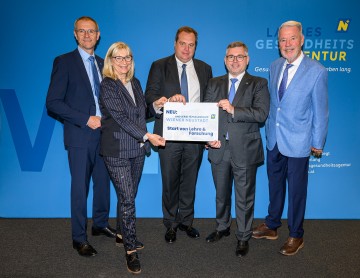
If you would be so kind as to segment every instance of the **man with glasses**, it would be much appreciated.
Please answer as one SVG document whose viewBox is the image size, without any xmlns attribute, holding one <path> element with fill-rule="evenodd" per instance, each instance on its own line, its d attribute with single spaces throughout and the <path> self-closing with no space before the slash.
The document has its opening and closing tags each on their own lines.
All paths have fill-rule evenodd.
<svg viewBox="0 0 360 278">
<path fill-rule="evenodd" d="M 78 44 L 78 48 L 69 53 L 56 57 L 54 61 L 46 103 L 49 113 L 61 121 L 64 125 L 64 142 L 68 155 L 69 166 L 71 175 L 71 218 L 73 247 L 82 256 L 93 256 L 98 253 L 89 243 L 87 237 L 87 200 L 91 177 L 93 182 L 92 236 L 103 235 L 110 237 L 115 237 L 115 230 L 108 225 L 110 202 L 110 180 L 103 159 L 99 154 L 101 117 L 98 102 L 103 59 L 93 54 L 100 35 L 99 26 L 93 18 L 83 16 L 77 19 L 74 25 L 74 35 Z"/>
<path fill-rule="evenodd" d="M 165 241 L 172 244 L 176 239 L 177 228 L 185 232 L 189 237 L 197 239 L 200 235 L 198 231 L 192 225 L 194 217 L 194 208 L 195 190 L 198 174 L 202 159 L 204 147 L 204 143 L 192 142 L 167 141 L 166 147 L 159 147 L 159 153 L 162 177 L 162 182 L 163 192 L 162 196 L 163 222 L 166 228 Z M 145 94 L 147 105 L 163 106 L 166 101 L 179 102 L 202 102 L 207 84 L 212 75 L 212 70 L 210 66 L 202 61 L 193 58 L 197 44 L 197 32 L 191 27 L 184 26 L 178 29 L 174 41 L 175 54 L 154 62 L 151 67 L 148 78 Z M 161 110 L 158 110 L 155 119 L 154 133 L 162 136 L 163 119 Z"/>
<path fill-rule="evenodd" d="M 265 122 L 269 111 L 269 94 L 266 79 L 250 75 L 246 71 L 250 59 L 247 46 L 241 42 L 234 42 L 228 45 L 224 60 L 228 74 L 210 80 L 205 95 L 205 102 L 217 102 L 219 107 L 219 141 L 208 142 L 209 152 L 208 156 L 211 163 L 212 172 L 216 190 L 216 229 L 205 239 L 209 243 L 218 242 L 222 237 L 230 235 L 231 218 L 231 203 L 232 187 L 234 182 L 236 220 L 237 228 L 235 234 L 238 240 L 235 253 L 239 258 L 247 255 L 249 248 L 248 242 L 251 237 L 254 212 L 255 188 L 256 175 L 258 166 L 263 163 L 264 157 L 262 140 L 259 128 L 261 124 Z"/>
</svg>

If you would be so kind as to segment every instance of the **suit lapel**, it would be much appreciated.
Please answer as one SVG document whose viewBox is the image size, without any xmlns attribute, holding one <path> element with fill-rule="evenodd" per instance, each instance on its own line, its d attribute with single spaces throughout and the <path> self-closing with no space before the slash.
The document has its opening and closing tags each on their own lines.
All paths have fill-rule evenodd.
<svg viewBox="0 0 360 278">
<path fill-rule="evenodd" d="M 97 56 L 95 54 L 97 64 L 99 68 L 100 72 L 102 72 L 103 67 L 103 63 L 102 59 L 101 59 Z"/>
<path fill-rule="evenodd" d="M 171 55 L 169 59 L 167 64 L 166 75 L 169 76 L 169 83 L 176 84 L 176 86 L 178 89 L 178 93 L 182 92 L 181 91 L 180 86 L 179 76 L 175 55 Z"/>
<path fill-rule="evenodd" d="M 282 99 L 283 100 L 287 98 L 289 94 L 287 93 L 292 91 L 295 85 L 293 84 L 302 84 L 298 79 L 305 75 L 306 68 L 307 68 L 306 64 L 307 64 L 306 56 L 304 56 L 304 57 L 295 73 L 295 74 L 292 79 L 285 91 L 284 95 Z"/>
<path fill-rule="evenodd" d="M 278 64 L 274 67 L 274 73 L 272 76 L 271 84 L 270 85 L 272 88 L 271 92 L 275 92 L 275 98 L 277 103 L 279 103 L 278 86 L 278 85 L 280 81 L 280 76 L 283 66 L 285 62 L 285 59 L 282 58 Z"/>
<path fill-rule="evenodd" d="M 200 99 L 203 100 L 202 91 L 203 93 L 204 89 L 202 86 L 202 85 L 206 83 L 204 80 L 204 76 L 202 75 L 202 71 L 200 70 L 200 66 L 197 60 L 195 59 L 193 59 L 194 66 L 196 74 L 198 78 L 200 87 Z"/>
<path fill-rule="evenodd" d="M 102 59 L 101 59 L 97 56 L 95 55 L 96 60 L 100 73 L 101 78 L 100 81 L 101 82 L 103 78 L 102 72 L 103 68 L 103 63 Z"/>
<path fill-rule="evenodd" d="M 137 106 L 145 106 L 146 108 L 146 105 L 143 93 L 139 82 L 134 79 L 132 81 L 132 86 Z"/>
<path fill-rule="evenodd" d="M 74 57 L 74 62 L 79 71 L 81 77 L 86 87 L 88 92 L 93 96 L 93 93 L 90 81 L 87 73 L 85 67 L 84 63 L 78 50 L 77 49 L 73 51 Z"/>
<path fill-rule="evenodd" d="M 283 98 L 287 96 L 286 92 L 289 90 L 291 91 L 295 85 L 293 84 L 298 84 L 298 79 L 302 77 L 304 74 L 306 70 L 306 66 L 307 62 L 306 60 L 306 56 L 305 55 L 299 66 L 293 78 L 289 84 L 287 88 L 283 97 Z"/>
<path fill-rule="evenodd" d="M 117 80 L 119 87 L 119 93 L 123 95 L 127 100 L 127 102 L 135 106 L 136 106 L 136 105 L 133 99 L 128 91 L 124 85 L 120 80 Z M 135 97 L 135 92 L 134 95 Z M 131 84 L 132 86 L 132 83 Z M 136 100 L 136 97 L 135 98 Z"/>
<path fill-rule="evenodd" d="M 223 76 L 222 76 L 220 80 L 221 82 L 220 87 L 219 85 L 220 99 L 218 100 L 224 99 L 228 99 L 229 89 L 229 79 L 227 74 Z"/>
<path fill-rule="evenodd" d="M 239 85 L 234 98 L 232 105 L 235 106 L 241 99 L 244 94 L 250 83 L 251 79 L 250 75 L 246 72 L 242 79 Z"/>
</svg>

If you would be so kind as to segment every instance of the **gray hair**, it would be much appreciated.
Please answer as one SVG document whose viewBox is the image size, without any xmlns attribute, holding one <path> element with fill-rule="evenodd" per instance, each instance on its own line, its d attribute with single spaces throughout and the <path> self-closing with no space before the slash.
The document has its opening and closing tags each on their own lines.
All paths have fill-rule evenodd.
<svg viewBox="0 0 360 278">
<path fill-rule="evenodd" d="M 299 22 L 291 20 L 292 21 L 287 21 L 281 24 L 281 27 L 280 25 L 278 35 L 279 37 L 280 30 L 284 27 L 297 27 L 302 35 L 302 24 Z"/>
</svg>

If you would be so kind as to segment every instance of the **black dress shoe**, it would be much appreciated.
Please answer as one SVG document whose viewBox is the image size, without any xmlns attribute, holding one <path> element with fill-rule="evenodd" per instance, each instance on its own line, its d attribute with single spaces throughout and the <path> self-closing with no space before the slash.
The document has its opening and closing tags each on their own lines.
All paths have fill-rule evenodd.
<svg viewBox="0 0 360 278">
<path fill-rule="evenodd" d="M 95 236 L 104 235 L 111 238 L 115 238 L 116 236 L 116 230 L 109 226 L 104 228 L 100 228 L 93 226 L 92 229 L 92 235 Z"/>
<path fill-rule="evenodd" d="M 200 235 L 197 229 L 193 228 L 192 226 L 188 226 L 181 224 L 178 226 L 181 231 L 185 231 L 188 236 L 192 238 L 197 239 L 201 236 Z"/>
<path fill-rule="evenodd" d="M 97 253 L 97 251 L 86 241 L 81 243 L 76 241 L 73 241 L 73 248 L 77 250 L 79 254 L 79 255 L 87 257 L 95 256 Z"/>
<path fill-rule="evenodd" d="M 116 234 L 116 246 L 121 247 L 123 246 L 123 239 L 121 234 Z M 135 244 L 136 244 L 136 249 L 139 250 L 143 249 L 144 248 L 144 244 L 141 242 L 137 240 Z"/>
<path fill-rule="evenodd" d="M 171 243 L 175 242 L 176 240 L 176 229 L 170 228 L 168 228 L 165 234 L 165 238 L 166 242 Z"/>
<path fill-rule="evenodd" d="M 226 237 L 230 235 L 230 228 L 228 228 L 222 231 L 216 231 L 212 233 L 206 238 L 206 242 L 211 243 L 217 242 L 218 241 L 224 236 Z"/>
<path fill-rule="evenodd" d="M 132 252 L 134 253 L 126 254 L 126 256 L 127 268 L 129 272 L 136 274 L 139 274 L 141 271 L 141 267 L 137 252 Z"/>
<path fill-rule="evenodd" d="M 249 250 L 249 246 L 248 241 L 238 241 L 236 249 L 236 256 L 238 257 L 242 257 L 246 256 Z"/>
</svg>

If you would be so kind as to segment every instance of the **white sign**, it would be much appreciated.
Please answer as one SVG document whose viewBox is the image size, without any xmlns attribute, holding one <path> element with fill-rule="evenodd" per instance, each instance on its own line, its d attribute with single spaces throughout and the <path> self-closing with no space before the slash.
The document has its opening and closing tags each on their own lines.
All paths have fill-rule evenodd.
<svg viewBox="0 0 360 278">
<path fill-rule="evenodd" d="M 207 142 L 209 141 L 218 140 L 218 108 L 217 103 L 188 103 L 184 104 L 179 102 L 168 102 L 164 104 L 163 127 L 163 136 L 166 140 L 175 141 L 203 141 Z"/>
</svg>

